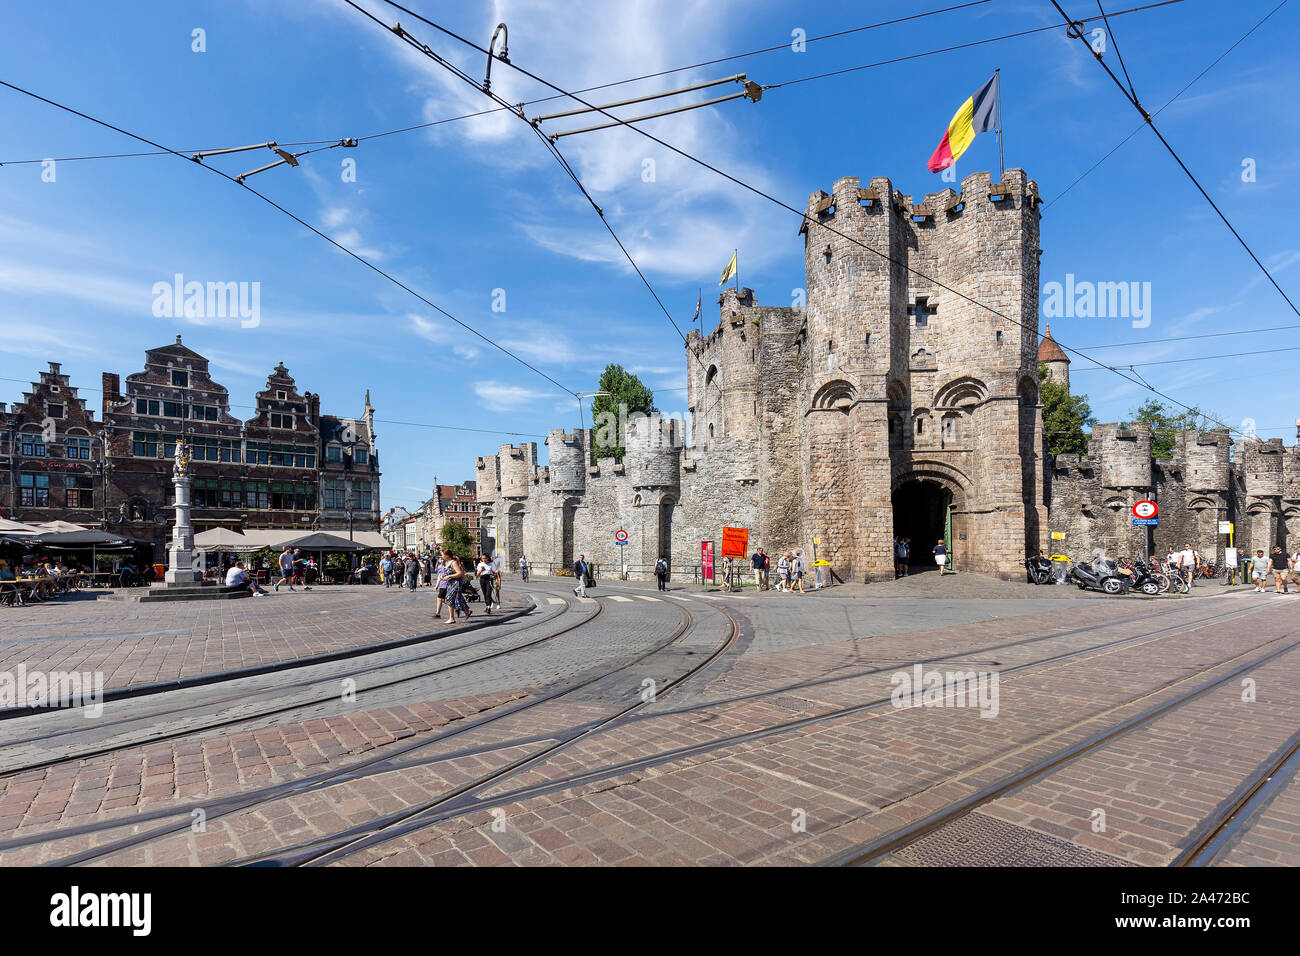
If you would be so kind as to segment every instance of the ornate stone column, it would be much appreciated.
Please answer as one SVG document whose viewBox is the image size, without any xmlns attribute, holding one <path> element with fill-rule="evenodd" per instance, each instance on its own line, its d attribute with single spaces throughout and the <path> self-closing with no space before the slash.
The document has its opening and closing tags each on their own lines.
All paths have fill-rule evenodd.
<svg viewBox="0 0 1300 956">
<path fill-rule="evenodd" d="M 169 566 L 164 576 L 166 585 L 193 585 L 202 583 L 201 575 L 194 568 L 194 539 L 190 516 L 191 502 L 191 476 L 187 473 L 190 459 L 187 443 L 178 438 L 173 471 L 173 481 L 175 492 L 175 519 L 169 553 Z"/>
</svg>

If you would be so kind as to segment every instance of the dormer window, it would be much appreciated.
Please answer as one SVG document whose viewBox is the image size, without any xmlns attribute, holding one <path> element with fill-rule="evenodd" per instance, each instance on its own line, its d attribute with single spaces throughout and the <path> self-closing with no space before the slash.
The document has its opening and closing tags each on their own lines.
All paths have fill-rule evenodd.
<svg viewBox="0 0 1300 956">
<path fill-rule="evenodd" d="M 281 401 L 286 400 L 287 396 L 285 391 L 279 389 L 276 393 L 276 398 Z"/>
<path fill-rule="evenodd" d="M 290 429 L 294 428 L 294 416 L 290 414 L 274 413 L 269 413 L 269 425 L 271 428 L 284 429 Z"/>
<path fill-rule="evenodd" d="M 367 449 L 363 448 L 357 448 L 354 453 L 354 459 L 357 465 L 366 465 L 369 461 L 369 453 Z"/>
<path fill-rule="evenodd" d="M 171 386 L 184 388 L 189 386 L 188 371 L 171 370 Z"/>
<path fill-rule="evenodd" d="M 342 462 L 342 449 L 340 445 L 330 444 L 326 450 L 326 462 Z"/>
<path fill-rule="evenodd" d="M 64 405 L 60 404 L 53 404 L 47 403 L 47 416 L 53 419 L 64 419 Z"/>
</svg>

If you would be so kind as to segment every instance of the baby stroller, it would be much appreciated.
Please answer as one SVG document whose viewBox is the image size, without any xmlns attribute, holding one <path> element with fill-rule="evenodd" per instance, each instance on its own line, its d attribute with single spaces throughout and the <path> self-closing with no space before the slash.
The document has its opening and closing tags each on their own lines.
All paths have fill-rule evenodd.
<svg viewBox="0 0 1300 956">
<path fill-rule="evenodd" d="M 476 602 L 481 600 L 481 595 L 475 585 L 466 580 L 462 587 L 462 592 L 467 602 Z"/>
</svg>

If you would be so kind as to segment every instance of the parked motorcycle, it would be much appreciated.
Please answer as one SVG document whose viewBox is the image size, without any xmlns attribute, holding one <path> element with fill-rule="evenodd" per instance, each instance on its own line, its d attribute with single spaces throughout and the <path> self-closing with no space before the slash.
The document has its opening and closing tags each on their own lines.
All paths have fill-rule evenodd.
<svg viewBox="0 0 1300 956">
<path fill-rule="evenodd" d="M 1029 583 L 1037 585 L 1051 584 L 1053 571 L 1052 562 L 1042 554 L 1025 558 L 1025 564 L 1028 574 Z"/>
</svg>

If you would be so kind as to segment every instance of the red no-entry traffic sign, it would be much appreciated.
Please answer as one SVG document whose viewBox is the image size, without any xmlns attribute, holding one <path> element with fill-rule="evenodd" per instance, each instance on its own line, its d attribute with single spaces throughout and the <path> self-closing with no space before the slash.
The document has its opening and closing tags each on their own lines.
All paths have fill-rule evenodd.
<svg viewBox="0 0 1300 956">
<path fill-rule="evenodd" d="M 1145 519 L 1155 518 L 1158 514 L 1158 506 L 1156 502 L 1149 500 L 1138 500 L 1132 507 L 1132 513 L 1136 518 Z"/>
<path fill-rule="evenodd" d="M 615 538 L 616 542 L 623 543 L 628 540 L 628 532 L 621 529 L 616 531 Z"/>
</svg>

